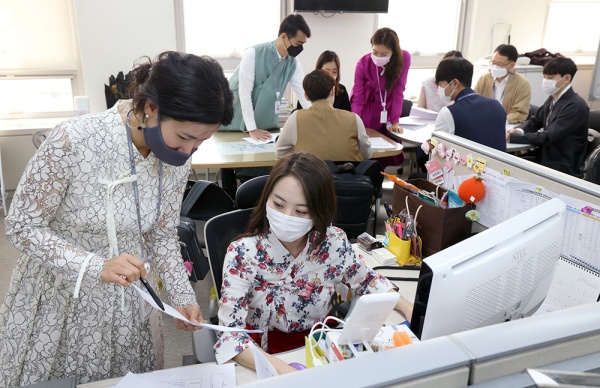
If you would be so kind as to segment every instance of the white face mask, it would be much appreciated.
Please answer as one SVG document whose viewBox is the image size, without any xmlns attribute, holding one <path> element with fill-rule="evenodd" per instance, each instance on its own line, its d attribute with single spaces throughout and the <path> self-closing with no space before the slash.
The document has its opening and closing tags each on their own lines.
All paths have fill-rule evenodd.
<svg viewBox="0 0 600 388">
<path fill-rule="evenodd" d="M 558 92 L 561 89 L 558 87 L 556 87 L 557 82 L 563 78 L 562 76 L 559 80 L 555 80 L 543 78 L 542 87 L 543 91 L 549 95 L 552 95 Z"/>
<path fill-rule="evenodd" d="M 371 54 L 372 61 L 373 61 L 376 66 L 382 67 L 389 63 L 391 56 L 383 57 L 378 57 L 373 54 Z"/>
<path fill-rule="evenodd" d="M 446 86 L 447 87 L 442 87 L 438 86 L 437 93 L 438 91 L 438 95 L 441 100 L 446 103 L 450 103 L 451 101 L 451 97 L 454 92 L 454 89 L 452 92 L 449 96 L 446 96 L 445 93 L 445 89 L 449 87 L 447 86 L 451 86 L 449 82 Z"/>
<path fill-rule="evenodd" d="M 501 78 L 507 75 L 508 72 L 507 69 L 496 65 L 492 65 L 491 68 L 491 74 L 493 78 L 498 79 L 496 78 Z"/>
<path fill-rule="evenodd" d="M 307 219 L 286 215 L 266 205 L 266 213 L 269 224 L 272 231 L 279 240 L 285 242 L 292 242 L 297 240 L 307 234 L 312 229 L 313 225 L 312 219 Z"/>
</svg>

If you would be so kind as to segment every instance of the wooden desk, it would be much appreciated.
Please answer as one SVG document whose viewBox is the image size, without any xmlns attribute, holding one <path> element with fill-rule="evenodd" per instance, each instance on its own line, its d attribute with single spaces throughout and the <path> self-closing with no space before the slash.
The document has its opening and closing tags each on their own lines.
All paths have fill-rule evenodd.
<svg viewBox="0 0 600 388">
<path fill-rule="evenodd" d="M 231 142 L 245 142 L 242 138 L 250 136 L 247 132 L 217 132 L 209 139 L 204 142 L 192 156 L 192 169 L 209 168 L 230 168 L 253 167 L 264 167 L 273 166 L 277 160 L 275 151 L 263 152 L 254 152 L 231 154 L 227 155 L 220 152 L 220 144 Z M 394 149 L 378 150 L 373 150 L 372 158 L 378 158 L 399 155 L 402 151 L 402 145 L 372 129 L 367 129 L 367 135 L 370 137 L 380 137 L 394 145 Z"/>
</svg>

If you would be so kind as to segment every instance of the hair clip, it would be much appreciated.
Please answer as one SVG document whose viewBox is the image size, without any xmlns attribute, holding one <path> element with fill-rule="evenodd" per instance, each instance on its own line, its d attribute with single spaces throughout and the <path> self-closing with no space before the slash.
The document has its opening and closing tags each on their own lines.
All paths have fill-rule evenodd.
<svg viewBox="0 0 600 388">
<path fill-rule="evenodd" d="M 144 114 L 142 121 L 137 127 L 137 131 L 138 130 L 142 131 L 141 130 L 146 128 L 147 126 L 148 125 L 144 122 L 149 118 L 149 116 L 148 114 Z"/>
</svg>

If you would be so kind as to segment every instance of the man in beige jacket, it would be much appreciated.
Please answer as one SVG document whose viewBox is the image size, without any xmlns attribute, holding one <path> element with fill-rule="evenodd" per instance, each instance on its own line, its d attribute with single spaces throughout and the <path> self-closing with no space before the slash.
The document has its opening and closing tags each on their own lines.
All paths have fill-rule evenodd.
<svg viewBox="0 0 600 388">
<path fill-rule="evenodd" d="M 335 96 L 335 81 L 331 75 L 323 70 L 316 70 L 306 75 L 303 81 L 303 87 L 307 98 L 313 105 L 308 109 L 304 109 L 293 112 L 284 125 L 276 144 L 276 151 L 277 157 L 282 157 L 288 153 L 296 151 L 305 151 L 313 153 L 323 160 L 342 161 L 359 161 L 369 159 L 372 154 L 371 148 L 364 125 L 360 117 L 354 113 L 347 111 L 333 108 L 333 100 Z"/>
<path fill-rule="evenodd" d="M 502 105 L 507 115 L 507 121 L 511 124 L 517 124 L 525 121 L 528 117 L 530 107 L 531 91 L 531 87 L 529 82 L 526 78 L 515 71 L 515 67 L 518 54 L 517 50 L 513 45 L 502 44 L 496 48 L 490 64 L 490 73 L 482 75 L 479 79 L 474 89 L 480 95 L 498 100 Z"/>
</svg>

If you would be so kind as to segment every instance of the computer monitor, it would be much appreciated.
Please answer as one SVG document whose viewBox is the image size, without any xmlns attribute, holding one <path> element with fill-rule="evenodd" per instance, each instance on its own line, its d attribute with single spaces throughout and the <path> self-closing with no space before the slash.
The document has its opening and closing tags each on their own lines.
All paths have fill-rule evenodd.
<svg viewBox="0 0 600 388">
<path fill-rule="evenodd" d="M 565 204 L 558 199 L 552 199 L 472 237 L 439 252 L 425 259 L 420 273 L 411 323 L 411 330 L 422 340 L 459 332 L 528 316 L 534 313 L 542 304 L 549 289 L 561 251 L 564 222 Z"/>
</svg>

